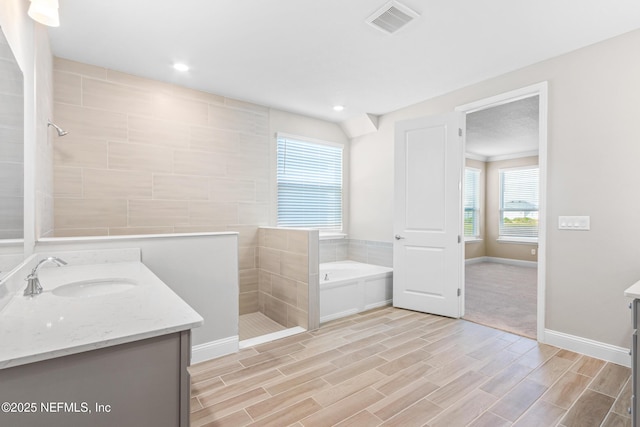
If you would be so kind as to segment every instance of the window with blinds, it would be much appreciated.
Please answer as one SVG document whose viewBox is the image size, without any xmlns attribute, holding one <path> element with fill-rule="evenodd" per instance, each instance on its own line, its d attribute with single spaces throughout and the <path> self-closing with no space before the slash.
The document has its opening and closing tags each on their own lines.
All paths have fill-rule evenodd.
<svg viewBox="0 0 640 427">
<path fill-rule="evenodd" d="M 277 225 L 284 227 L 300 227 L 315 228 L 323 230 L 342 230 L 342 181 L 343 147 L 336 144 L 317 142 L 311 142 L 278 134 L 277 139 Z"/>
<path fill-rule="evenodd" d="M 480 175 L 480 170 L 473 168 L 465 168 L 464 193 L 464 237 L 478 237 L 480 232 L 479 227 L 479 195 L 480 189 L 479 185 Z"/>
<path fill-rule="evenodd" d="M 526 167 L 500 170 L 500 213 L 499 234 L 500 238 L 508 238 L 513 237 L 534 240 L 538 237 L 539 178 L 539 167 Z"/>
</svg>

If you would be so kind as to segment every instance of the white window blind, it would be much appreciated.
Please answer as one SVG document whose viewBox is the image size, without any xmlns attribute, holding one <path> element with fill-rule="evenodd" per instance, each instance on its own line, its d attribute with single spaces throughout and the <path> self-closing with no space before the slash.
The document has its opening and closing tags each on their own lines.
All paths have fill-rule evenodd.
<svg viewBox="0 0 640 427">
<path fill-rule="evenodd" d="M 514 237 L 535 239 L 538 235 L 539 184 L 539 167 L 526 167 L 500 170 L 500 216 L 499 233 L 500 237 Z"/>
<path fill-rule="evenodd" d="M 316 228 L 326 230 L 342 230 L 342 163 L 343 150 L 341 146 L 329 144 L 311 142 L 278 135 L 277 144 L 277 225 L 285 227 L 301 227 Z"/>
<path fill-rule="evenodd" d="M 467 237 L 479 237 L 479 189 L 480 170 L 472 168 L 465 168 L 464 195 L 464 235 Z"/>
</svg>

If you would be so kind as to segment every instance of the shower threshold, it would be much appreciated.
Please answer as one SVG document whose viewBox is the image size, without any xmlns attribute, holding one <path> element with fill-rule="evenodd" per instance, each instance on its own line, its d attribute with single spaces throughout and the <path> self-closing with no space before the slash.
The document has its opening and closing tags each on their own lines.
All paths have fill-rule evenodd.
<svg viewBox="0 0 640 427">
<path fill-rule="evenodd" d="M 307 330 L 301 327 L 287 328 L 259 312 L 240 315 L 239 321 L 239 330 L 240 340 L 239 345 L 240 349 L 249 347 L 279 339 L 300 333 Z"/>
</svg>

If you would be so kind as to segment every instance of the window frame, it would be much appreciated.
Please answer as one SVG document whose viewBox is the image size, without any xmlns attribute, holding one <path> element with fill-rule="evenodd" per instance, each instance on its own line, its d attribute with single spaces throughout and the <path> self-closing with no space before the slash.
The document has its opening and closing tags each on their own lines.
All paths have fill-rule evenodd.
<svg viewBox="0 0 640 427">
<path fill-rule="evenodd" d="M 516 167 L 499 168 L 498 173 L 498 182 L 499 186 L 498 199 L 498 235 L 497 242 L 522 243 L 537 243 L 539 234 L 540 191 L 540 168 L 539 163 L 535 165 L 527 165 Z M 507 172 L 523 171 L 521 170 L 537 170 L 538 177 L 537 184 L 537 209 L 505 210 L 504 205 L 504 173 Z M 537 221 L 535 236 L 523 235 L 517 235 L 503 234 L 503 216 L 505 211 L 518 212 L 535 212 Z"/>
<path fill-rule="evenodd" d="M 273 186 L 275 195 L 273 204 L 274 208 L 274 222 L 277 227 L 292 228 L 306 228 L 319 230 L 320 239 L 333 238 L 342 238 L 346 237 L 345 231 L 345 224 L 347 220 L 345 202 L 347 187 L 346 172 L 345 168 L 347 155 L 346 144 L 285 133 L 278 131 L 275 135 L 275 142 L 274 153 L 275 161 L 273 162 L 274 178 L 274 182 Z M 337 148 L 341 150 L 341 178 L 340 186 L 341 190 L 340 207 L 340 228 L 321 228 L 317 226 L 301 225 L 283 225 L 280 223 L 279 212 L 279 173 L 278 169 L 279 153 L 279 141 L 282 139 L 288 139 L 292 141 L 308 144 Z"/>
<path fill-rule="evenodd" d="M 463 234 L 465 241 L 469 242 L 472 241 L 478 241 L 482 240 L 481 237 L 480 216 L 481 212 L 480 197 L 481 190 L 480 181 L 482 170 L 478 168 L 469 166 L 464 166 L 464 182 L 463 207 Z M 477 174 L 475 182 L 476 186 L 475 190 L 474 216 L 475 221 L 473 225 L 474 231 L 473 235 L 467 235 L 464 221 L 467 212 L 467 208 L 465 205 L 466 200 L 467 182 L 466 176 L 467 170 Z"/>
</svg>

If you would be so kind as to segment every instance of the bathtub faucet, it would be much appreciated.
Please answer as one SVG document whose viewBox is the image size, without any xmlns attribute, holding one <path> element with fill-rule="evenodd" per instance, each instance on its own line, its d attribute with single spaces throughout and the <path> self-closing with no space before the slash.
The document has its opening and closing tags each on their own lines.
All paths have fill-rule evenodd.
<svg viewBox="0 0 640 427">
<path fill-rule="evenodd" d="M 325 273 L 325 275 L 324 280 L 326 281 L 330 280 L 329 277 L 328 273 Z"/>
</svg>

